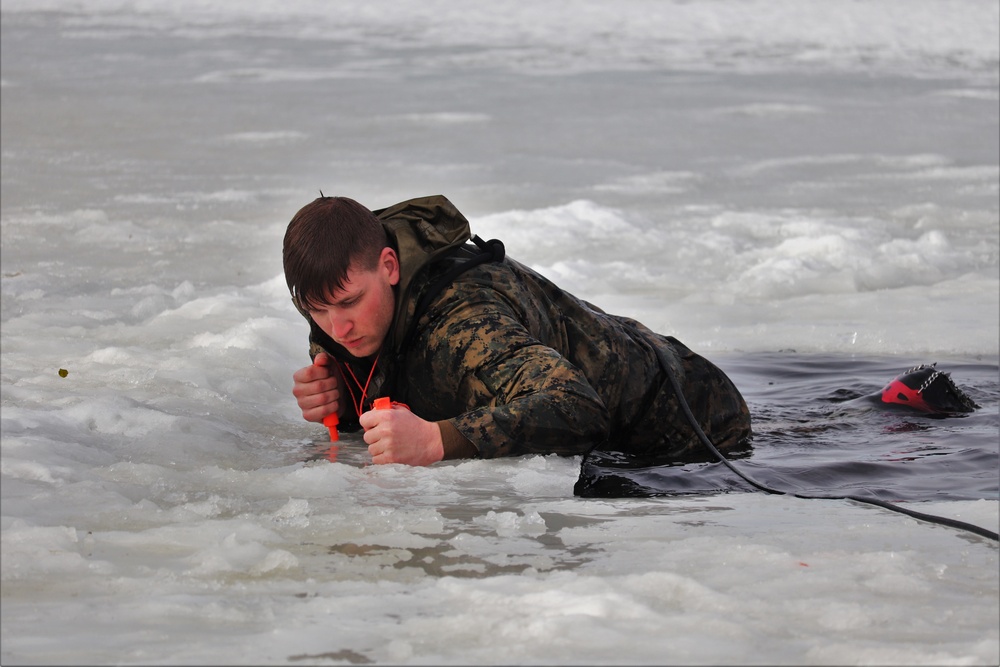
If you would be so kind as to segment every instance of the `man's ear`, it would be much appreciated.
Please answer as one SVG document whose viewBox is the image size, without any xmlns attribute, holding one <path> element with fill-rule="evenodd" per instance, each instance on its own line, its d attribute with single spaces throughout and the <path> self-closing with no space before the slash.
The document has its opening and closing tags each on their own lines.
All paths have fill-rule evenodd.
<svg viewBox="0 0 1000 667">
<path fill-rule="evenodd" d="M 380 256 L 379 265 L 386 273 L 390 285 L 398 285 L 400 277 L 400 267 L 397 253 L 392 247 L 385 247 Z"/>
</svg>

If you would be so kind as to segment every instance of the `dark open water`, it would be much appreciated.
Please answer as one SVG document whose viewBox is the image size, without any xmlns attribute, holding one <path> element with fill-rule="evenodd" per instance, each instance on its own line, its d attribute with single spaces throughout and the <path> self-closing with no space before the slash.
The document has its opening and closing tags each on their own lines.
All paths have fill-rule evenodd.
<svg viewBox="0 0 1000 667">
<path fill-rule="evenodd" d="M 1000 374 L 996 359 L 949 359 L 938 362 L 938 368 L 948 374 L 981 408 L 966 416 L 944 418 L 886 407 L 856 399 L 879 391 L 888 381 L 915 365 L 939 360 L 811 355 L 775 352 L 712 360 L 723 368 L 741 390 L 751 409 L 755 434 L 752 451 L 735 462 L 741 471 L 764 486 L 789 493 L 854 495 L 888 501 L 997 499 L 1000 492 Z M 643 466 L 606 460 L 587 459 L 582 470 L 585 477 L 601 482 L 597 495 L 657 495 L 750 491 L 754 488 L 721 463 Z"/>
</svg>

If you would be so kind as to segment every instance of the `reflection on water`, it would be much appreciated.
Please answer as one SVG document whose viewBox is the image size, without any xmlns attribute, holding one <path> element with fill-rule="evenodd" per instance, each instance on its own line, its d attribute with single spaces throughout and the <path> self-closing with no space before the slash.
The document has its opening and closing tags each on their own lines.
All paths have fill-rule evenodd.
<svg viewBox="0 0 1000 667">
<path fill-rule="evenodd" d="M 307 442 L 297 457 L 298 459 L 306 462 L 323 461 L 330 463 L 339 463 L 355 467 L 362 467 L 371 464 L 371 457 L 359 432 L 351 434 L 341 434 L 340 439 L 336 444 L 331 444 L 328 439 L 319 437 L 316 441 Z"/>
</svg>

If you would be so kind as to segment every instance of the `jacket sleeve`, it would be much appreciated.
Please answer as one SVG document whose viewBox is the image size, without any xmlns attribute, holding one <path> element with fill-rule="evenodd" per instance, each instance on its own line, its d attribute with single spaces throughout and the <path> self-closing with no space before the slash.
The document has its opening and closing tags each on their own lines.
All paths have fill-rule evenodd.
<svg viewBox="0 0 1000 667">
<path fill-rule="evenodd" d="M 609 439 L 610 421 L 608 410 L 583 373 L 555 349 L 542 343 L 531 331 L 531 315 L 500 298 L 489 288 L 446 299 L 414 342 L 411 371 L 417 374 L 410 386 L 419 387 L 419 403 L 454 425 L 478 450 L 479 457 L 513 456 L 532 453 L 572 455 L 586 452 Z"/>
</svg>

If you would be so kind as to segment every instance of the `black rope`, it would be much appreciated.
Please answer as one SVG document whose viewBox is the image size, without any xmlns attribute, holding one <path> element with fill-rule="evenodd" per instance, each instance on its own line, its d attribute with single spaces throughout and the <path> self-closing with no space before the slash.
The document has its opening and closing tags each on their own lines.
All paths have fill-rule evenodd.
<svg viewBox="0 0 1000 667">
<path fill-rule="evenodd" d="M 767 493 L 778 495 L 791 495 L 796 498 L 830 500 L 849 500 L 879 507 L 903 514 L 916 519 L 964 530 L 1000 542 L 1000 535 L 985 528 L 965 522 L 944 517 L 919 512 L 884 501 L 851 495 L 821 495 L 794 493 L 773 489 L 754 480 L 741 471 L 719 451 L 704 432 L 691 410 L 678 381 L 660 352 L 662 365 L 687 419 L 703 444 L 724 464 L 733 472 L 752 486 Z"/>
</svg>

